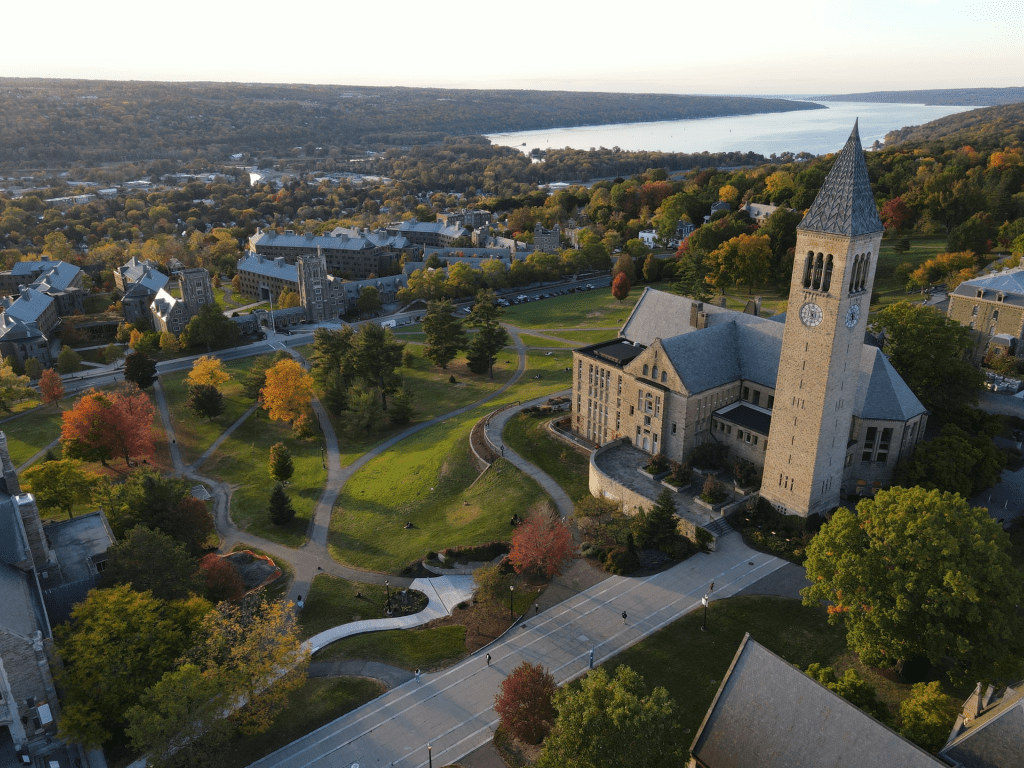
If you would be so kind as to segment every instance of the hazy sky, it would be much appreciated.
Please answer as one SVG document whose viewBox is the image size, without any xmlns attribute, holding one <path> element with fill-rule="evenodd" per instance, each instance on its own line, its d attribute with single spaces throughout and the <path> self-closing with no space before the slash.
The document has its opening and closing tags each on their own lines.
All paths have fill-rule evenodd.
<svg viewBox="0 0 1024 768">
<path fill-rule="evenodd" d="M 3 14 L 7 33 L 0 47 L 0 75 L 18 77 L 324 83 L 362 85 L 521 88 L 684 93 L 789 94 L 837 93 L 876 90 L 1024 85 L 1024 0 L 962 2 L 955 0 L 742 0 L 672 0 L 607 3 L 528 0 L 506 3 L 458 0 L 439 3 L 401 0 L 379 3 L 344 0 L 287 3 L 181 0 L 173 3 L 115 0 L 52 0 L 48 3 L 11 2 Z"/>
</svg>

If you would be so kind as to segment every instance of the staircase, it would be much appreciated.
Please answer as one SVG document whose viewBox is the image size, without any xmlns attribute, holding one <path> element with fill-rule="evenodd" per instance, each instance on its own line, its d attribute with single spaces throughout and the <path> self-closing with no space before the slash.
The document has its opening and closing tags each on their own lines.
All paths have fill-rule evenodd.
<svg viewBox="0 0 1024 768">
<path fill-rule="evenodd" d="M 720 517 L 709 524 L 700 526 L 702 527 L 717 538 L 720 538 L 730 533 L 734 532 L 734 530 L 728 522 L 726 518 Z"/>
</svg>

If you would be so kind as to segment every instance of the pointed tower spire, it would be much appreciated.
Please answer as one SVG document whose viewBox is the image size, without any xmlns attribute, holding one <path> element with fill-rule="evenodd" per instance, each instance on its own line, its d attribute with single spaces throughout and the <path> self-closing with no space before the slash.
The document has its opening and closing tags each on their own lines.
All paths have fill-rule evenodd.
<svg viewBox="0 0 1024 768">
<path fill-rule="evenodd" d="M 797 229 L 849 236 L 856 236 L 882 231 L 883 229 L 871 189 L 864 155 L 859 136 L 859 118 L 855 123 L 849 138 L 837 157 L 818 194 Z"/>
</svg>

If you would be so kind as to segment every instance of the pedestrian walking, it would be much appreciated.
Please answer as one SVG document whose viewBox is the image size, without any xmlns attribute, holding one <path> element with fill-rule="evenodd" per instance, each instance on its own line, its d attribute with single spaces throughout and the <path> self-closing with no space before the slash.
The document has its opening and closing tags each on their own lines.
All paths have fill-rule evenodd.
<svg viewBox="0 0 1024 768">
<path fill-rule="evenodd" d="M 589 668 L 593 670 L 594 658 L 594 649 L 591 649 L 589 657 Z"/>
<path fill-rule="evenodd" d="M 296 603 L 297 606 L 300 610 L 304 608 L 304 602 L 301 595 L 298 595 Z"/>
<path fill-rule="evenodd" d="M 420 682 L 421 670 L 418 668 L 416 668 L 414 673 L 416 682 Z"/>
<path fill-rule="evenodd" d="M 489 653 L 485 654 L 486 664 L 489 666 L 491 662 L 491 656 Z"/>
<path fill-rule="evenodd" d="M 622 615 L 623 624 L 626 625 L 627 623 L 627 615 L 626 611 L 623 611 L 621 615 Z"/>
<path fill-rule="evenodd" d="M 535 615 L 539 614 L 539 604 L 535 604 Z"/>
</svg>

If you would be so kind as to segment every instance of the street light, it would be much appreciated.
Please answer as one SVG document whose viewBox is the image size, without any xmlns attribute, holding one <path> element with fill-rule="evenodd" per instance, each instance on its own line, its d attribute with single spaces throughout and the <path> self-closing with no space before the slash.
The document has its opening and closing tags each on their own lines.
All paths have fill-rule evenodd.
<svg viewBox="0 0 1024 768">
<path fill-rule="evenodd" d="M 514 585 L 510 585 L 510 621 L 514 620 L 513 605 Z"/>
<path fill-rule="evenodd" d="M 706 631 L 706 627 L 707 609 L 709 601 L 709 596 L 706 592 L 702 598 L 702 603 L 704 608 L 704 612 L 703 621 L 701 628 L 702 631 Z"/>
<path fill-rule="evenodd" d="M 391 612 L 390 599 L 389 580 L 385 579 L 385 584 L 387 592 L 386 612 L 389 613 Z"/>
<path fill-rule="evenodd" d="M 432 745 L 428 743 L 428 768 L 432 768 Z"/>
</svg>

